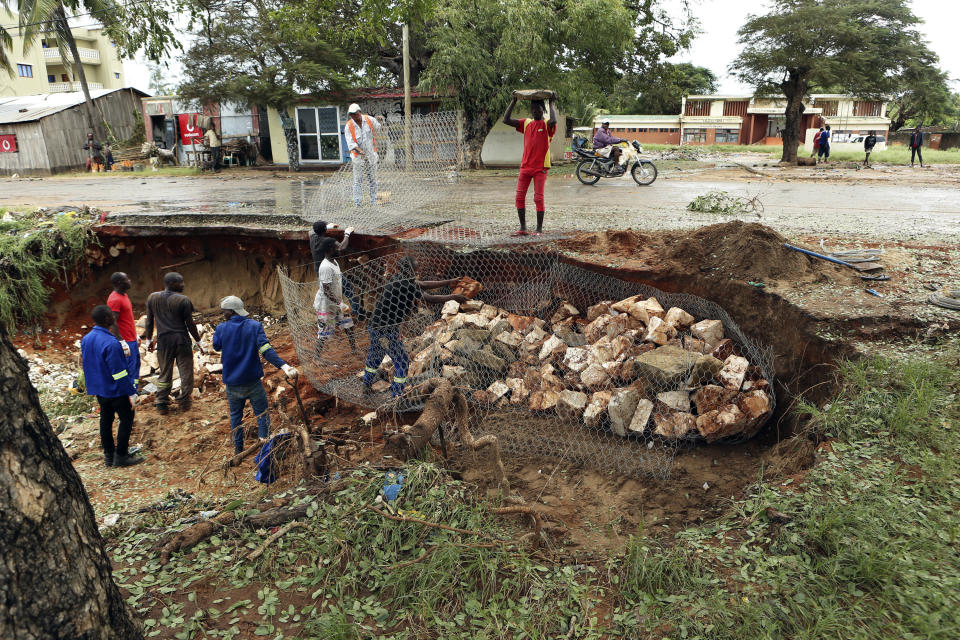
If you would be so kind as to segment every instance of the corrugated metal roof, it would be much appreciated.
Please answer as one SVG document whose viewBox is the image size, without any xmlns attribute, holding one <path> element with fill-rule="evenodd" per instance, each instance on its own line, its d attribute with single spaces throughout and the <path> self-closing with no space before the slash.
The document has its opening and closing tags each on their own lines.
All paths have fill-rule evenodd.
<svg viewBox="0 0 960 640">
<path fill-rule="evenodd" d="M 45 117 L 82 104 L 85 100 L 82 92 L 63 92 L 55 93 L 8 97 L 0 97 L 0 124 L 26 123 L 39 120 Z M 91 91 L 90 95 L 94 100 L 111 93 L 126 89 L 104 89 Z M 148 95 L 136 89 L 132 89 L 138 94 Z"/>
</svg>

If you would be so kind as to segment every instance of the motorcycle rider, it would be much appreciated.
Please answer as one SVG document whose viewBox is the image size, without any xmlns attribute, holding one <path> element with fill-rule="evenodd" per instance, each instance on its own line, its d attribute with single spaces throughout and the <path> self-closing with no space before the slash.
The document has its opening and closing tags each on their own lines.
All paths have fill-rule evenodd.
<svg viewBox="0 0 960 640">
<path fill-rule="evenodd" d="M 609 129 L 610 122 L 609 118 L 604 118 L 599 129 L 595 133 L 593 139 L 593 148 L 595 153 L 603 157 L 612 158 L 614 163 L 613 170 L 622 174 L 624 170 L 620 165 L 620 157 L 622 153 L 622 148 L 612 146 L 628 140 L 613 136 Z"/>
</svg>

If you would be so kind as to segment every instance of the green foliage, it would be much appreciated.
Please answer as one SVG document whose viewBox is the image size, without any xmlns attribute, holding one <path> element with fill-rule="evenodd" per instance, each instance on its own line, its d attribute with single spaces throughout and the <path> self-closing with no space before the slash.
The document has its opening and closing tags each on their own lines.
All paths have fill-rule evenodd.
<svg viewBox="0 0 960 640">
<path fill-rule="evenodd" d="M 505 0 L 479 3 L 468 0 L 438 0 L 432 28 L 426 43 L 433 53 L 421 80 L 421 84 L 444 94 L 455 88 L 448 101 L 464 112 L 466 141 L 472 167 L 481 167 L 480 150 L 487 134 L 504 111 L 512 90 L 524 88 L 552 88 L 558 91 L 561 105 L 572 95 L 578 122 L 582 124 L 591 104 L 597 104 L 602 95 L 601 88 L 614 85 L 622 73 L 629 73 L 650 67 L 652 63 L 673 54 L 690 40 L 686 23 L 675 29 L 653 3 L 630 5 L 614 0 L 559 0 L 550 4 L 534 0 Z"/>
<path fill-rule="evenodd" d="M 611 111 L 622 113 L 655 114 L 680 114 L 683 96 L 714 93 L 717 86 L 717 77 L 710 69 L 687 63 L 662 63 L 644 72 L 625 75 L 616 85 L 610 104 Z"/>
<path fill-rule="evenodd" d="M 846 639 L 953 637 L 960 623 L 960 529 L 953 509 L 960 498 L 957 457 L 960 452 L 956 395 L 960 377 L 949 363 L 923 358 L 904 362 L 881 359 L 841 365 L 840 374 L 844 389 L 824 410 L 805 404 L 814 434 L 834 437 L 798 488 L 792 479 L 760 482 L 745 500 L 734 503 L 728 516 L 713 524 L 680 532 L 675 549 L 644 553 L 631 550 L 624 562 L 612 561 L 621 575 L 649 575 L 647 579 L 627 581 L 622 592 L 625 602 L 613 616 L 625 632 L 641 621 L 658 625 L 658 636 L 713 639 L 837 638 Z M 775 525 L 765 514 L 770 506 L 792 519 L 784 525 Z M 657 555 L 654 570 L 645 567 Z"/>
<path fill-rule="evenodd" d="M 783 154 L 783 161 L 794 161 L 796 156 L 794 143 L 799 140 L 800 119 L 804 109 L 802 100 L 811 87 L 833 87 L 860 97 L 880 97 L 896 90 L 911 69 L 935 73 L 936 56 L 931 53 L 914 26 L 920 21 L 912 12 L 907 0 L 774 0 L 770 13 L 760 16 L 751 15 L 738 32 L 742 51 L 730 67 L 731 74 L 741 81 L 754 86 L 760 94 L 782 93 L 787 99 Z"/>
<path fill-rule="evenodd" d="M 58 215 L 53 221 L 26 217 L 0 223 L 0 322 L 11 331 L 16 323 L 28 324 L 37 321 L 45 311 L 48 297 L 47 280 L 67 271 L 80 261 L 88 244 L 96 240 L 87 221 L 81 221 L 70 215 Z"/>
<path fill-rule="evenodd" d="M 721 190 L 714 190 L 696 197 L 686 206 L 687 210 L 696 212 L 715 213 L 726 215 L 737 215 L 762 211 L 762 205 L 757 197 L 751 198 L 733 195 Z"/>
<path fill-rule="evenodd" d="M 177 89 L 180 96 L 197 104 L 222 101 L 246 105 L 267 105 L 280 109 L 292 104 L 300 94 L 327 91 L 345 86 L 349 75 L 362 66 L 360 62 L 354 67 L 338 43 L 339 32 L 350 29 L 352 20 L 337 11 L 336 3 L 326 0 L 298 0 L 294 2 L 268 1 L 247 5 L 231 3 L 215 5 L 201 18 L 196 40 L 183 58 L 184 80 Z"/>
</svg>

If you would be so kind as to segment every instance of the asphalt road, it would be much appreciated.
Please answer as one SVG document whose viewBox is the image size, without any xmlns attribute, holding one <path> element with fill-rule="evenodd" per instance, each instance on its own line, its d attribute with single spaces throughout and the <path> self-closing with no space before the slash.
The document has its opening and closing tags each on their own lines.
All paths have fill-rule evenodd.
<svg viewBox="0 0 960 640">
<path fill-rule="evenodd" d="M 637 187 L 630 179 L 602 180 L 595 186 L 580 185 L 567 168 L 557 167 L 546 183 L 547 227 L 554 230 L 649 229 L 689 228 L 737 218 L 765 223 L 788 236 L 800 233 L 960 244 L 960 186 L 954 181 L 938 183 L 903 183 L 897 178 L 868 181 L 784 181 L 756 177 L 744 182 L 742 172 L 732 171 L 730 181 L 712 170 L 708 178 L 665 172 L 651 187 Z M 0 206 L 94 206 L 116 213 L 148 217 L 175 215 L 178 220 L 213 214 L 235 214 L 240 218 L 269 225 L 271 216 L 285 213 L 311 220 L 322 216 L 315 203 L 324 179 L 315 177 L 302 181 L 249 173 L 219 177 L 84 177 L 0 182 Z M 428 205 L 417 208 L 426 218 L 453 219 L 493 232 L 507 232 L 515 226 L 514 194 L 516 177 L 506 176 L 470 175 L 454 186 L 429 187 Z M 718 189 L 749 198 L 758 196 L 763 211 L 736 216 L 687 212 L 686 206 L 695 196 Z M 339 211 L 325 211 L 322 217 L 364 228 L 365 224 L 376 226 L 372 213 L 346 206 Z M 404 226 L 402 214 L 391 222 Z"/>
</svg>

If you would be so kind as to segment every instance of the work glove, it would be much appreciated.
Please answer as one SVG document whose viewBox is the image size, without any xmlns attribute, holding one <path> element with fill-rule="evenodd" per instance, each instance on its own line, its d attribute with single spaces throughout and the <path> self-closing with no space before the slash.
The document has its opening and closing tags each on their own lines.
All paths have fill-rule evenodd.
<svg viewBox="0 0 960 640">
<path fill-rule="evenodd" d="M 347 236 L 351 235 L 354 230 L 354 228 L 353 227 L 349 227 L 345 229 L 344 234 Z"/>
<path fill-rule="evenodd" d="M 130 357 L 131 353 L 131 350 L 129 346 L 126 342 L 121 340 L 119 342 L 122 348 L 125 357 Z"/>
<path fill-rule="evenodd" d="M 139 396 L 136 394 L 134 394 L 128 397 L 128 398 L 130 402 L 131 408 L 135 406 L 139 400 Z"/>
<path fill-rule="evenodd" d="M 297 369 L 292 366 L 288 364 L 284 364 L 281 368 L 285 375 L 289 378 L 295 378 L 299 375 Z"/>
<path fill-rule="evenodd" d="M 343 314 L 348 314 L 350 311 L 350 307 L 347 303 L 343 302 L 338 303 L 339 308 Z"/>
</svg>

